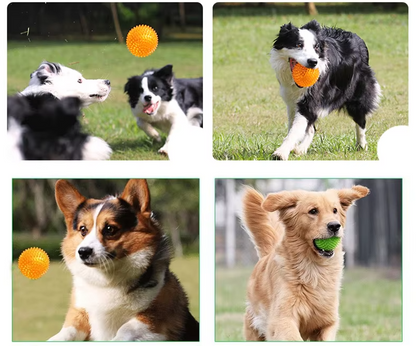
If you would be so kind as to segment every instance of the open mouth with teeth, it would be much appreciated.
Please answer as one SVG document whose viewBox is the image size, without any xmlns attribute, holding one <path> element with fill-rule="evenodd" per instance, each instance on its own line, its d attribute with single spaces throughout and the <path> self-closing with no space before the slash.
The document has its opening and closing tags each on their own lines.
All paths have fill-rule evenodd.
<svg viewBox="0 0 416 346">
<path fill-rule="evenodd" d="M 332 257 L 334 254 L 334 250 L 340 242 L 341 238 L 337 237 L 332 237 L 330 238 L 318 238 L 313 240 L 313 243 L 316 250 L 320 256 L 327 257 Z"/>
<path fill-rule="evenodd" d="M 104 101 L 107 97 L 110 94 L 108 93 L 104 94 L 90 94 L 89 97 L 95 99 L 100 102 Z"/>
<path fill-rule="evenodd" d="M 155 102 L 157 103 L 149 103 L 143 106 L 143 113 L 150 115 L 156 112 L 158 108 L 159 104 L 159 101 Z"/>
</svg>

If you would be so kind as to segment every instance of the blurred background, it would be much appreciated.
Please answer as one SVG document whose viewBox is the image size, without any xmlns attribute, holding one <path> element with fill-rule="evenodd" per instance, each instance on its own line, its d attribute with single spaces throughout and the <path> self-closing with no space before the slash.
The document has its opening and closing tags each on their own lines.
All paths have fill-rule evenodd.
<svg viewBox="0 0 416 346">
<path fill-rule="evenodd" d="M 71 275 L 64 265 L 60 251 L 60 244 L 66 233 L 66 229 L 63 216 L 56 204 L 54 194 L 55 179 L 13 179 L 13 186 L 13 315 L 13 341 L 39 341 L 46 340 L 60 330 L 68 307 L 71 287 Z M 191 313 L 199 320 L 199 179 L 148 179 L 151 196 L 151 208 L 163 229 L 170 237 L 175 256 L 172 262 L 172 270 L 181 281 L 189 297 Z M 22 251 L 30 247 L 40 247 L 47 252 L 51 260 L 51 265 L 47 273 L 38 280 L 29 280 L 21 274 L 17 267 L 17 260 Z M 128 179 L 68 179 L 84 196 L 98 198 L 113 195 L 121 194 Z"/>
<path fill-rule="evenodd" d="M 216 213 L 215 218 L 216 234 L 216 341 L 234 341 L 243 340 L 242 328 L 247 280 L 257 261 L 257 256 L 249 237 L 241 227 L 240 216 L 242 207 L 241 202 L 244 185 L 251 185 L 265 195 L 271 192 L 300 189 L 315 191 L 325 190 L 329 188 L 349 188 L 356 184 L 368 187 L 371 191 L 368 196 L 359 200 L 348 210 L 345 236 L 343 243 L 345 254 L 345 268 L 340 306 L 341 325 L 337 340 L 342 341 L 402 341 L 402 280 L 402 179 L 216 179 Z"/>
</svg>

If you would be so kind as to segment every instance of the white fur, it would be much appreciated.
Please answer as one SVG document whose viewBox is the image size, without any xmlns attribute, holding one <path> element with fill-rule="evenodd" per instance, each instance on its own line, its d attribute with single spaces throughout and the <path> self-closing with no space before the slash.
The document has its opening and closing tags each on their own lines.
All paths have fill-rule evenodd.
<svg viewBox="0 0 416 346">
<path fill-rule="evenodd" d="M 82 154 L 84 160 L 109 160 L 112 153 L 112 149 L 110 147 L 107 142 L 100 138 L 99 137 L 89 136 L 85 144 L 83 149 Z"/>
<path fill-rule="evenodd" d="M 28 87 L 21 92 L 22 95 L 30 95 L 44 93 L 50 93 L 60 99 L 67 97 L 78 97 L 82 103 L 82 107 L 85 107 L 93 103 L 102 102 L 107 98 L 112 88 L 104 82 L 106 81 L 102 79 L 85 79 L 80 72 L 62 65 L 60 65 L 61 71 L 56 74 L 52 71 L 47 63 L 42 63 L 36 71 L 32 73 Z M 37 76 L 38 73 L 47 74 L 48 78 L 45 84 L 41 84 Z"/>
<path fill-rule="evenodd" d="M 60 331 L 59 333 L 48 339 L 48 341 L 83 341 L 86 339 L 87 335 L 83 332 L 78 330 L 74 327 L 70 326 L 71 327 L 63 327 Z"/>
<path fill-rule="evenodd" d="M 124 324 L 118 331 L 116 335 L 111 341 L 165 341 L 166 339 L 164 335 L 156 333 L 151 332 L 146 324 L 138 321 L 135 317 Z"/>
</svg>

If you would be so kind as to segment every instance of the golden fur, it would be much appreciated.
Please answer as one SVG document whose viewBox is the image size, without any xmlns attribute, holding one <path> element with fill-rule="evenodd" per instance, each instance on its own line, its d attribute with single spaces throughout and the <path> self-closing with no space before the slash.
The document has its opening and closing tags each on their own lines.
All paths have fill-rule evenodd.
<svg viewBox="0 0 416 346">
<path fill-rule="evenodd" d="M 246 340 L 255 341 L 273 340 L 280 341 L 324 341 L 335 340 L 339 322 L 338 310 L 343 264 L 343 248 L 340 244 L 334 250 L 323 255 L 314 245 L 314 239 L 334 236 L 333 230 L 329 225 L 336 224 L 339 228 L 336 235 L 342 238 L 345 226 L 347 210 L 355 200 L 365 197 L 369 192 L 368 188 L 361 186 L 354 186 L 350 189 L 331 189 L 324 192 L 292 191 L 285 191 L 269 194 L 266 198 L 254 189 L 248 187 L 243 198 L 243 222 L 248 233 L 255 246 L 259 259 L 249 279 L 247 293 L 247 306 L 244 323 L 244 332 Z"/>
</svg>

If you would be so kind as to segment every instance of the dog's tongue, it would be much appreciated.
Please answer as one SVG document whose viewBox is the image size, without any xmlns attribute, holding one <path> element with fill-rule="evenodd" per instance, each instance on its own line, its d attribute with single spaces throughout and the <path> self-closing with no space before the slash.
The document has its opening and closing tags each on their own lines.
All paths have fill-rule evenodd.
<svg viewBox="0 0 416 346">
<path fill-rule="evenodd" d="M 149 104 L 143 107 L 143 112 L 147 114 L 150 114 L 154 112 L 156 105 L 157 104 L 153 104 L 149 103 Z"/>
</svg>

